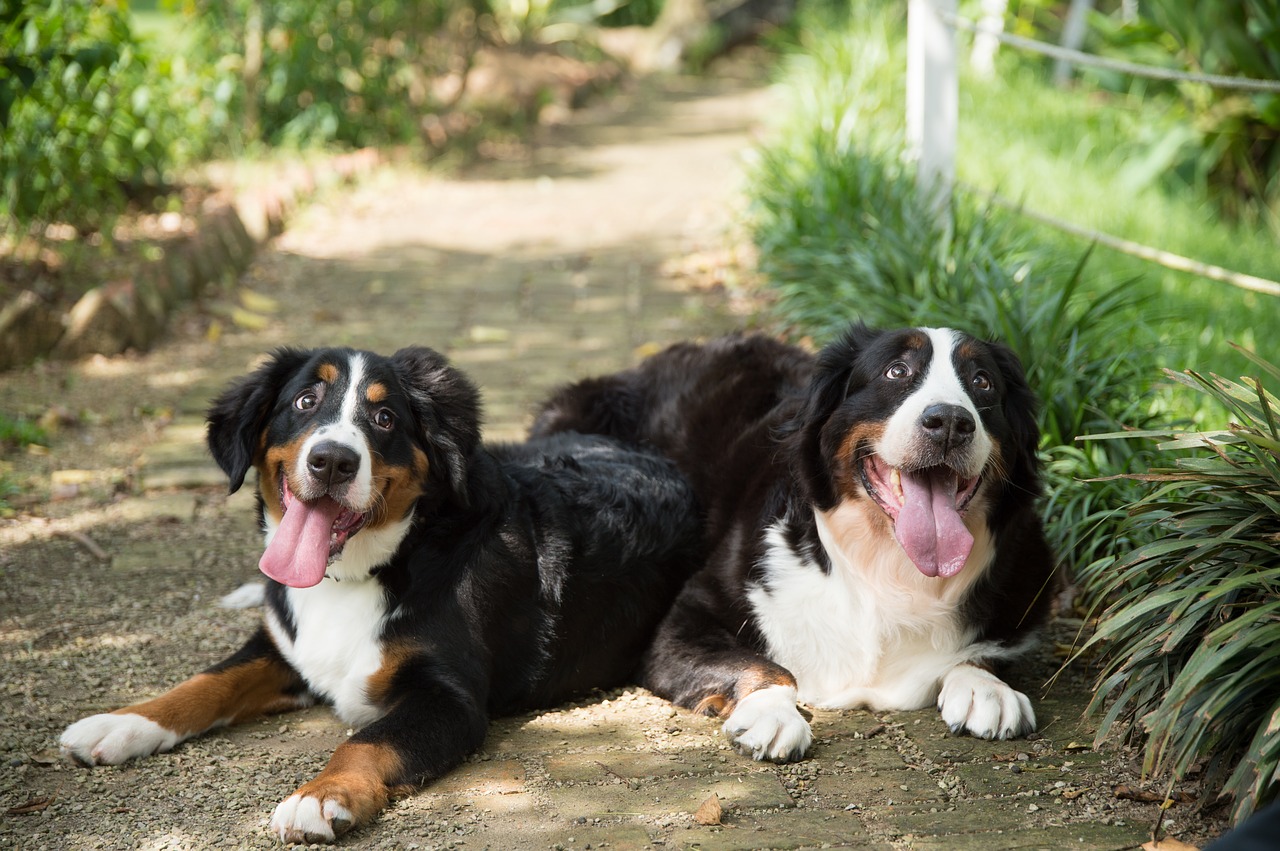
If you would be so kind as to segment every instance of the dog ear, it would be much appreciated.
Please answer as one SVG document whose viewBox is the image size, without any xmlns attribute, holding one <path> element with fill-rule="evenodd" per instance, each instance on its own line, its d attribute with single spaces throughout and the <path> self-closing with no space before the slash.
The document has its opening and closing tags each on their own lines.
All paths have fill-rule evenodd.
<svg viewBox="0 0 1280 851">
<path fill-rule="evenodd" d="M 1038 453 L 1040 434 L 1037 417 L 1039 401 L 1028 382 L 1022 365 L 1016 353 L 1005 345 L 997 343 L 989 343 L 994 358 L 998 366 L 1004 386 L 1003 415 L 1009 425 L 1014 447 L 1014 468 L 1009 474 L 1018 481 L 1039 482 L 1039 468 Z"/>
<path fill-rule="evenodd" d="M 425 347 L 407 347 L 396 352 L 390 359 L 405 389 L 415 416 L 419 435 L 427 449 L 430 475 L 441 477 L 460 505 L 467 505 L 468 460 L 480 443 L 480 410 L 479 393 L 473 384 L 440 353 Z"/>
<path fill-rule="evenodd" d="M 817 491 L 808 495 L 821 508 L 831 508 L 838 500 L 836 486 L 829 460 L 839 451 L 838 442 L 844 438 L 843 431 L 826 428 L 844 400 L 866 380 L 858 366 L 861 354 L 882 332 L 868 328 L 864 323 L 855 323 L 839 338 L 826 346 L 819 352 L 802 411 L 794 425 L 794 451 L 792 455 L 798 465 L 799 481 L 811 484 Z"/>
<path fill-rule="evenodd" d="M 207 444 L 215 460 L 230 480 L 230 492 L 234 493 L 241 487 L 248 471 L 256 459 L 262 436 L 280 393 L 288 381 L 309 359 L 311 352 L 290 348 L 282 348 L 275 351 L 267 362 L 250 374 L 237 380 L 214 401 L 207 413 Z"/>
</svg>

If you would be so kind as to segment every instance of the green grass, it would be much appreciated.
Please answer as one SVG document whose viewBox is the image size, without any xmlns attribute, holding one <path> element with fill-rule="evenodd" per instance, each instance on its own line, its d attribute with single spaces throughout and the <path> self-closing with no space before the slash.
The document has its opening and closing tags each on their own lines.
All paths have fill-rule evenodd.
<svg viewBox="0 0 1280 851">
<path fill-rule="evenodd" d="M 1170 133 L 1167 101 L 1161 98 L 1119 97 L 1095 91 L 1060 90 L 1048 84 L 1036 68 L 1020 67 L 1007 51 L 994 80 L 963 79 L 957 175 L 964 183 L 995 191 L 1034 210 L 1119 237 L 1243 273 L 1280 281 L 1280 252 L 1276 252 L 1276 234 L 1224 221 L 1208 198 L 1189 185 L 1162 188 L 1144 166 L 1151 143 Z M 1247 363 L 1228 348 L 1231 341 L 1275 361 L 1280 355 L 1280 299 L 1158 266 L 1100 247 L 1090 268 L 1101 279 L 1143 278 L 1141 285 L 1165 304 L 1176 304 L 1187 319 L 1161 332 L 1183 361 L 1176 367 L 1205 366 L 1236 376 Z M 1028 220 L 1026 226 L 1046 249 L 1055 253 L 1078 251 L 1084 241 Z"/>
</svg>

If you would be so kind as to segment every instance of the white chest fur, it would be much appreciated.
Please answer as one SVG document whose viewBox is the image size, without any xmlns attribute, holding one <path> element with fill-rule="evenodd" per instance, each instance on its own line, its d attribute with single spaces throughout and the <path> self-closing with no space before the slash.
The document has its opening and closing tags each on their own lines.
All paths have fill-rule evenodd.
<svg viewBox="0 0 1280 851">
<path fill-rule="evenodd" d="M 287 592 L 296 628 L 293 641 L 269 609 L 267 625 L 279 649 L 315 693 L 331 701 L 338 716 L 346 723 L 363 726 L 377 719 L 383 710 L 367 700 L 366 681 L 382 664 L 380 636 L 387 617 L 386 596 L 379 582 L 371 580 L 340 582 L 327 579 L 315 586 L 303 589 L 289 588 Z"/>
<path fill-rule="evenodd" d="M 877 509 L 863 502 L 849 502 L 828 513 L 815 514 L 819 536 L 833 566 L 828 573 L 794 553 L 778 526 L 767 530 L 764 569 L 768 585 L 752 588 L 748 595 L 772 658 L 797 676 L 799 700 L 831 708 L 920 709 L 935 703 L 942 677 L 958 664 L 988 655 L 992 647 L 974 643 L 974 631 L 963 622 L 957 609 L 966 591 L 987 567 L 992 553 L 989 536 L 981 529 L 967 565 L 957 576 L 947 579 L 925 577 L 918 572 L 892 536 L 875 527 Z"/>
</svg>

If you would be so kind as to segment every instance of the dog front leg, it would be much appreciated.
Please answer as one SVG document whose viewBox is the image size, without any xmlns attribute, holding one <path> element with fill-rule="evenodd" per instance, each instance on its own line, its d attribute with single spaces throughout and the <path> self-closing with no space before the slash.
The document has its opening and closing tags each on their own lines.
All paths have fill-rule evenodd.
<svg viewBox="0 0 1280 851">
<path fill-rule="evenodd" d="M 259 629 L 235 655 L 174 687 L 162 696 L 110 712 L 89 716 L 69 726 L 60 737 L 60 749 L 66 755 L 84 765 L 120 764 L 130 759 L 168 751 L 181 742 L 212 729 L 261 715 L 299 708 L 312 702 L 301 680 L 280 655 L 264 629 Z"/>
<path fill-rule="evenodd" d="M 1030 701 L 1026 695 L 1010 687 L 985 665 L 964 663 L 954 667 L 943 678 L 937 702 L 941 717 L 953 733 L 965 732 L 984 739 L 1008 739 L 1026 736 L 1036 729 L 1036 719 Z"/>
<path fill-rule="evenodd" d="M 812 743 L 811 727 L 797 707 L 797 683 L 791 672 L 738 641 L 738 636 L 718 627 L 710 617 L 694 618 L 682 613 L 680 617 L 668 614 L 642 664 L 641 684 L 658 695 L 693 711 L 725 718 L 723 731 L 737 751 L 754 759 L 787 764 L 804 758 Z"/>
<path fill-rule="evenodd" d="M 481 699 L 448 678 L 418 680 L 427 684 L 397 695 L 388 713 L 338 746 L 325 769 L 277 806 L 269 823 L 273 833 L 284 843 L 330 843 L 351 829 L 373 820 L 394 796 L 405 794 L 452 769 L 482 745 L 489 721 Z"/>
</svg>

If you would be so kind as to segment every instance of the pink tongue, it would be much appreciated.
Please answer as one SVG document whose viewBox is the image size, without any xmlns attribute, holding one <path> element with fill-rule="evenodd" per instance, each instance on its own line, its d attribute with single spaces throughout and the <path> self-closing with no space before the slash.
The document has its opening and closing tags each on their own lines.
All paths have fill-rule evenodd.
<svg viewBox="0 0 1280 851">
<path fill-rule="evenodd" d="M 901 477 L 904 499 L 896 523 L 896 536 L 911 560 L 924 576 L 952 577 L 962 569 L 974 542 L 956 507 L 955 500 L 958 480 L 955 473 L 945 468 L 932 468 L 914 472 L 902 471 Z"/>
<path fill-rule="evenodd" d="M 259 562 L 260 570 L 269 577 L 288 586 L 303 588 L 314 586 L 323 580 L 328 560 L 332 527 L 343 507 L 327 496 L 308 503 L 296 498 L 286 500 L 286 510 L 278 528 Z"/>
</svg>

